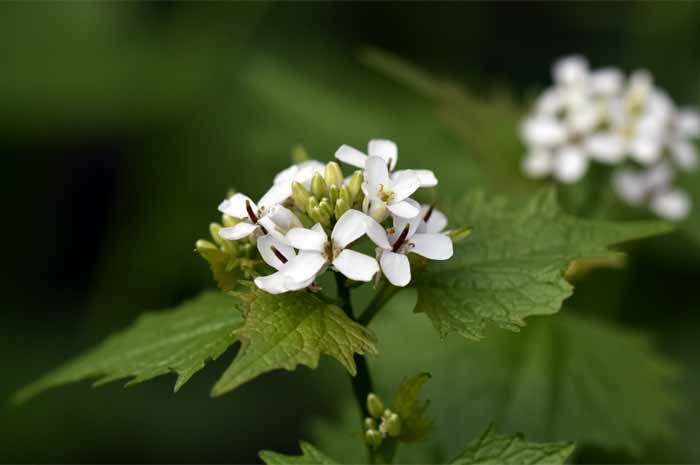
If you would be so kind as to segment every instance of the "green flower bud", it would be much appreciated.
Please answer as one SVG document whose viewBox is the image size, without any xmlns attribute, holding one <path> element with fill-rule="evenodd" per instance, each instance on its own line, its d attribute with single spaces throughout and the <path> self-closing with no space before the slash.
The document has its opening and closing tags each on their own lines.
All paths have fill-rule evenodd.
<svg viewBox="0 0 700 465">
<path fill-rule="evenodd" d="M 195 246 L 198 253 L 202 256 L 209 261 L 214 258 L 218 257 L 221 253 L 218 247 L 214 244 L 208 241 L 204 240 L 198 240 Z"/>
<path fill-rule="evenodd" d="M 303 162 L 309 160 L 309 156 L 304 146 L 298 145 L 293 148 L 291 153 L 292 157 L 293 163 L 298 164 Z"/>
<path fill-rule="evenodd" d="M 361 192 L 361 188 L 363 181 L 363 175 L 362 171 L 358 170 L 353 173 L 348 185 L 348 189 L 352 197 L 353 202 L 357 200 Z"/>
<path fill-rule="evenodd" d="M 347 186 L 346 187 L 345 185 L 340 188 L 339 193 L 339 198 L 344 200 L 347 204 L 350 207 L 353 203 L 353 198 Z"/>
<path fill-rule="evenodd" d="M 401 434 L 402 424 L 400 417 L 396 413 L 392 413 L 389 417 L 385 419 L 384 424 L 384 428 L 390 437 L 396 437 Z"/>
<path fill-rule="evenodd" d="M 225 247 L 225 240 L 219 236 L 219 230 L 221 229 L 221 225 L 217 223 L 211 223 L 209 227 L 210 236 L 211 236 L 215 243 L 222 247 Z"/>
<path fill-rule="evenodd" d="M 313 209 L 318 207 L 318 201 L 315 197 L 311 196 L 313 197 L 309 197 L 307 208 L 306 207 L 307 212 L 311 211 Z"/>
<path fill-rule="evenodd" d="M 382 401 L 376 394 L 370 393 L 367 397 L 367 409 L 371 416 L 375 418 L 380 418 L 384 410 L 384 405 Z"/>
<path fill-rule="evenodd" d="M 318 198 L 324 197 L 327 191 L 327 185 L 325 181 L 321 175 L 317 171 L 312 178 L 311 183 L 311 191 L 314 196 Z"/>
<path fill-rule="evenodd" d="M 330 185 L 328 192 L 329 192 L 329 198 L 331 206 L 335 206 L 336 201 L 339 197 L 339 190 L 338 186 L 334 185 Z"/>
<path fill-rule="evenodd" d="M 364 420 L 364 425 L 366 430 L 375 429 L 376 429 L 376 422 L 373 418 L 369 417 L 366 417 Z"/>
<path fill-rule="evenodd" d="M 471 229 L 465 226 L 464 227 L 458 228 L 454 230 L 451 230 L 448 234 L 454 244 L 462 241 L 468 237 L 471 233 Z"/>
<path fill-rule="evenodd" d="M 296 181 L 292 183 L 292 197 L 295 205 L 300 211 L 305 211 L 309 203 L 311 195 L 307 189 L 300 183 Z"/>
<path fill-rule="evenodd" d="M 339 188 L 343 185 L 344 181 L 344 177 L 341 169 L 337 162 L 331 162 L 327 163 L 325 170 L 325 180 L 328 186 L 335 186 Z"/>
<path fill-rule="evenodd" d="M 227 215 L 222 215 L 222 222 L 223 226 L 228 227 L 232 227 L 239 223 L 241 220 L 238 219 Z"/>
<path fill-rule="evenodd" d="M 323 226 L 330 226 L 330 216 L 323 210 L 319 207 L 315 207 L 307 212 L 309 216 L 314 222 L 319 223 Z"/>
<path fill-rule="evenodd" d="M 338 219 L 346 212 L 350 209 L 350 208 L 347 202 L 346 202 L 341 198 L 336 201 L 334 212 L 335 214 L 335 218 Z"/>
<path fill-rule="evenodd" d="M 374 429 L 370 429 L 365 432 L 365 439 L 368 444 L 374 448 L 378 448 L 381 444 L 383 439 L 382 434 L 378 430 Z"/>
<path fill-rule="evenodd" d="M 334 214 L 333 209 L 330 202 L 328 198 L 323 198 L 319 204 L 319 207 L 324 214 L 328 215 L 329 219 Z"/>
</svg>

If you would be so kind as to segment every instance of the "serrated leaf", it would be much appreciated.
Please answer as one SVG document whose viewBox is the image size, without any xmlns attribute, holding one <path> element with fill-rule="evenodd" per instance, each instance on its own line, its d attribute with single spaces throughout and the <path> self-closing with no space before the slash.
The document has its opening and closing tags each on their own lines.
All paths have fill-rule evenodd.
<svg viewBox="0 0 700 465">
<path fill-rule="evenodd" d="M 419 396 L 424 384 L 432 377 L 427 373 L 421 373 L 402 382 L 399 386 L 392 402 L 392 411 L 398 414 L 402 422 L 402 429 L 398 439 L 403 442 L 415 442 L 423 440 L 428 434 L 432 426 L 432 422 L 424 415 L 429 402 L 420 400 Z"/>
<path fill-rule="evenodd" d="M 300 444 L 302 455 L 296 456 L 286 455 L 270 451 L 260 451 L 259 456 L 265 464 L 270 465 L 336 465 L 339 463 L 325 455 L 309 443 L 301 441 Z"/>
<path fill-rule="evenodd" d="M 498 465 L 559 465 L 564 463 L 574 450 L 574 444 L 565 442 L 555 443 L 534 443 L 526 441 L 522 435 L 498 435 L 492 425 L 477 439 L 470 443 L 462 454 L 452 461 L 452 465 L 471 465 L 478 464 L 485 465 L 489 464 Z"/>
<path fill-rule="evenodd" d="M 207 292 L 173 309 L 145 314 L 136 320 L 132 326 L 111 336 L 95 348 L 19 391 L 14 397 L 15 402 L 23 402 L 49 388 L 96 377 L 95 386 L 125 378 L 131 378 L 126 386 L 142 382 L 163 374 L 173 373 L 177 375 L 175 391 L 179 390 L 195 373 L 203 368 L 208 360 L 214 360 L 237 340 L 233 330 L 242 324 L 242 319 L 235 299 L 219 292 Z"/>
<path fill-rule="evenodd" d="M 356 372 L 354 354 L 377 354 L 374 335 L 367 328 L 352 321 L 339 307 L 324 302 L 309 292 L 304 291 L 275 295 L 258 290 L 253 290 L 240 296 L 245 300 L 243 308 L 245 323 L 235 334 L 243 342 L 243 347 L 232 364 L 213 388 L 213 395 L 221 395 L 266 372 L 277 369 L 293 370 L 300 364 L 313 368 L 317 367 L 321 354 L 330 355 L 336 359 L 354 376 Z"/>
<path fill-rule="evenodd" d="M 415 311 L 427 313 L 442 337 L 455 331 L 470 339 L 482 339 L 485 325 L 492 323 L 502 328 L 517 331 L 528 316 L 552 314 L 558 312 L 564 300 L 571 295 L 573 288 L 562 276 L 574 260 L 613 257 L 617 253 L 610 250 L 609 246 L 670 231 L 672 226 L 662 222 L 636 222 L 620 223 L 579 219 L 564 213 L 559 207 L 553 190 L 543 190 L 522 205 L 502 197 L 488 198 L 481 193 L 471 193 L 450 209 L 450 221 L 454 224 L 471 226 L 473 234 L 455 246 L 455 255 L 445 262 L 432 262 L 428 272 L 419 274 L 413 285 L 420 291 Z"/>
</svg>

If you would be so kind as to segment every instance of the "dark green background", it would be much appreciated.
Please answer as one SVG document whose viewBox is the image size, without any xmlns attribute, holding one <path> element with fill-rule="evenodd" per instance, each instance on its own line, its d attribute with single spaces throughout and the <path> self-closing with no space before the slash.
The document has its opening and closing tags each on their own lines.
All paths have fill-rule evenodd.
<svg viewBox="0 0 700 465">
<path fill-rule="evenodd" d="M 8 399 L 12 392 L 134 318 L 140 311 L 171 306 L 212 284 L 205 263 L 192 252 L 195 240 L 206 235 L 208 223 L 217 218 L 216 205 L 230 186 L 258 196 L 275 173 L 288 165 L 291 146 L 303 143 L 315 157 L 326 161 L 342 142 L 362 147 L 371 136 L 397 140 L 404 166 L 434 167 L 441 180 L 441 194 L 449 198 L 480 184 L 480 170 L 459 139 L 435 117 L 433 104 L 360 63 L 356 51 L 366 45 L 381 47 L 478 92 L 507 87 L 521 100 L 548 82 L 550 62 L 564 54 L 580 51 L 596 65 L 646 66 L 677 101 L 697 105 L 700 95 L 700 3 L 539 4 L 304 3 L 300 4 L 186 3 L 38 3 L 0 5 L 0 151 L 3 161 L 4 298 L 0 322 L 0 398 Z M 305 433 L 309 416 L 334 410 L 333 395 L 320 376 L 305 370 L 269 374 L 224 397 L 211 400 L 207 390 L 233 356 L 233 349 L 174 395 L 168 376 L 124 391 L 118 383 L 92 390 L 87 382 L 48 393 L 21 407 L 0 405 L 0 462 L 253 462 L 259 448 L 290 450 Z M 700 462 L 697 428 L 700 356 L 698 342 L 700 255 L 679 234 L 634 249 L 628 270 L 594 273 L 580 288 L 577 298 L 592 310 L 654 333 L 664 353 L 685 367 L 680 387 L 688 403 L 677 419 L 678 442 L 647 445 L 641 458 L 586 448 L 577 461 Z M 321 370 L 337 373 L 326 359 Z"/>
</svg>

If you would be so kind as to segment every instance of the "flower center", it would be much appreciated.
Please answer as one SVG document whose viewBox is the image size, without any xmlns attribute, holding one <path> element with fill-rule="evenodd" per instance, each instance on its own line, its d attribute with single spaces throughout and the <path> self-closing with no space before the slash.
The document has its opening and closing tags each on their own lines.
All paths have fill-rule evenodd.
<svg viewBox="0 0 700 465">
<path fill-rule="evenodd" d="M 385 203 L 389 202 L 393 199 L 395 194 L 393 192 L 384 190 L 384 185 L 380 183 L 378 191 L 378 195 L 379 199 Z"/>
<path fill-rule="evenodd" d="M 323 255 L 328 262 L 332 262 L 334 258 L 338 256 L 342 249 L 340 247 L 336 247 L 333 243 L 333 241 L 327 241 L 324 247 Z"/>
</svg>

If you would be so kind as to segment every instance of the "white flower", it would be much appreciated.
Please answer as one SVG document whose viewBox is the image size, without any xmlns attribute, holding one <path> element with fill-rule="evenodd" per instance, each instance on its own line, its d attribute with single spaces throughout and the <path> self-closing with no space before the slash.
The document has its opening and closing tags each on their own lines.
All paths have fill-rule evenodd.
<svg viewBox="0 0 700 465">
<path fill-rule="evenodd" d="M 661 163 L 653 167 L 642 171 L 627 169 L 616 172 L 613 177 L 613 187 L 620 197 L 629 204 L 635 206 L 647 206 L 657 215 L 668 220 L 677 221 L 685 219 L 690 212 L 693 203 L 687 193 L 672 186 L 674 175 L 673 168 L 667 163 Z"/>
<path fill-rule="evenodd" d="M 448 219 L 444 213 L 434 208 L 434 205 L 422 205 L 420 215 L 421 221 L 420 221 L 416 231 L 419 233 L 443 233 L 448 223 Z"/>
<path fill-rule="evenodd" d="M 400 176 L 407 171 L 411 171 L 418 176 L 420 183 L 420 187 L 432 187 L 437 185 L 438 181 L 433 172 L 425 169 L 407 170 L 402 170 L 394 171 L 398 158 L 398 150 L 396 145 L 393 141 L 381 139 L 374 139 L 369 141 L 368 146 L 368 155 L 348 145 L 343 145 L 335 152 L 335 158 L 345 163 L 362 169 L 366 169 L 366 164 L 369 157 L 378 157 L 382 159 L 387 166 L 389 171 L 393 172 L 392 177 L 396 176 Z"/>
<path fill-rule="evenodd" d="M 275 177 L 272 184 L 289 184 L 290 188 L 293 182 L 298 182 L 306 186 L 307 188 L 315 172 L 324 175 L 325 165 L 319 161 L 313 160 L 309 160 L 293 165 L 279 173 Z"/>
<path fill-rule="evenodd" d="M 387 164 L 382 157 L 372 156 L 366 160 L 362 189 L 365 195 L 365 211 L 372 211 L 372 217 L 383 219 L 382 208 L 386 208 L 395 215 L 410 219 L 418 215 L 419 209 L 411 203 L 405 200 L 421 186 L 418 176 L 409 170 L 390 177 Z M 374 209 L 378 210 L 376 214 Z"/>
<path fill-rule="evenodd" d="M 370 281 L 379 269 L 376 259 L 347 248 L 353 242 L 366 233 L 369 217 L 358 210 L 348 210 L 337 222 L 332 231 L 329 239 L 322 226 L 316 223 L 311 229 L 297 228 L 291 229 L 286 236 L 288 243 L 299 251 L 298 257 L 304 257 L 304 268 L 303 277 L 315 276 L 328 266 L 332 266 L 336 270 L 352 280 L 361 281 Z"/>
<path fill-rule="evenodd" d="M 584 84 L 588 77 L 589 67 L 587 60 L 583 56 L 577 55 L 573 55 L 562 58 L 555 63 L 552 69 L 552 72 L 555 82 L 565 85 L 571 85 Z"/>
<path fill-rule="evenodd" d="M 391 284 L 400 287 L 406 286 L 411 281 L 411 271 L 407 253 L 415 253 L 431 260 L 446 260 L 453 256 L 453 244 L 448 235 L 437 233 L 417 233 L 418 228 L 424 217 L 418 214 L 414 218 L 407 220 L 398 216 L 393 216 L 394 226 L 389 234 L 377 223 L 371 218 L 368 223 L 367 234 L 376 245 L 381 270 Z"/>
<path fill-rule="evenodd" d="M 685 192 L 679 189 L 675 189 L 659 192 L 654 194 L 650 202 L 650 208 L 660 217 L 673 221 L 679 221 L 685 219 L 690 212 L 692 205 L 689 195 Z"/>
<path fill-rule="evenodd" d="M 242 221 L 231 227 L 221 228 L 219 232 L 220 236 L 229 240 L 237 240 L 256 232 L 266 234 L 276 228 L 284 231 L 302 224 L 293 213 L 279 204 L 278 199 L 268 195 L 270 191 L 256 204 L 248 197 L 243 194 L 238 193 L 222 202 L 218 208 L 221 212 Z"/>
<path fill-rule="evenodd" d="M 299 290 L 308 287 L 314 280 L 316 274 L 309 274 L 307 270 L 310 259 L 302 254 L 297 255 L 292 247 L 287 244 L 283 237 L 276 233 L 272 233 L 258 238 L 257 247 L 262 257 L 267 263 L 278 271 L 270 275 L 255 278 L 254 282 L 256 286 L 272 294 L 278 294 L 286 292 Z"/>
</svg>

